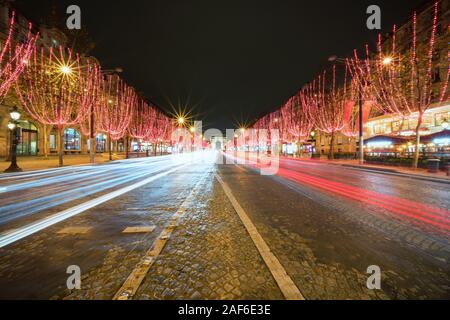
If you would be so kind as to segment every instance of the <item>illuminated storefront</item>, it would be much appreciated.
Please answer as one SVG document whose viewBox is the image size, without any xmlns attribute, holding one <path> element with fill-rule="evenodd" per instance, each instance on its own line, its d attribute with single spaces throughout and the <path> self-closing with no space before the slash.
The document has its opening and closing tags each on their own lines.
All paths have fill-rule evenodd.
<svg viewBox="0 0 450 320">
<path fill-rule="evenodd" d="M 414 113 L 405 119 L 390 115 L 386 115 L 369 120 L 365 126 L 365 133 L 366 139 L 376 136 L 383 135 L 399 136 L 410 137 L 415 136 L 416 132 L 415 133 L 418 121 L 418 113 Z M 430 109 L 424 114 L 423 121 L 420 132 L 421 137 L 446 130 L 449 126 L 450 116 L 450 105 L 443 106 Z"/>
<path fill-rule="evenodd" d="M 20 121 L 18 125 L 20 134 L 19 139 L 19 143 L 17 146 L 17 155 L 22 156 L 36 156 L 38 153 L 38 130 L 36 126 L 30 122 L 26 121 Z"/>
<path fill-rule="evenodd" d="M 98 134 L 96 137 L 96 152 L 101 153 L 102 153 L 106 152 L 107 136 L 104 134 Z"/>
<path fill-rule="evenodd" d="M 365 126 L 365 153 L 371 156 L 392 155 L 399 157 L 412 157 L 415 151 L 416 129 L 418 121 L 418 116 L 416 112 L 404 119 L 390 115 L 383 116 L 371 119 Z M 419 132 L 421 137 L 420 150 L 421 155 L 425 157 L 430 156 L 450 157 L 450 151 L 448 147 L 450 138 L 449 130 L 450 110 L 450 105 L 446 105 L 430 109 L 426 112 L 423 119 L 423 123 Z"/>
<path fill-rule="evenodd" d="M 81 151 L 81 137 L 80 132 L 74 129 L 70 128 L 64 131 L 64 150 L 67 151 Z"/>
</svg>

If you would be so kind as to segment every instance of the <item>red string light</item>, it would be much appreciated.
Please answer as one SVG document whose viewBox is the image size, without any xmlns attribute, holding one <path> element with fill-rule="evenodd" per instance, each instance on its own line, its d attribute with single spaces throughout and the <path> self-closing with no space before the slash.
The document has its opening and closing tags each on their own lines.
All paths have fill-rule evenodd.
<svg viewBox="0 0 450 320">
<path fill-rule="evenodd" d="M 94 102 L 95 96 L 95 80 L 98 75 L 98 67 L 91 65 L 82 68 L 79 55 L 73 55 L 71 50 L 60 47 L 59 49 L 55 49 L 46 50 L 43 48 L 34 50 L 26 67 L 16 86 L 16 91 L 23 106 L 29 115 L 34 119 L 42 124 L 56 126 L 60 129 L 65 126 L 78 124 L 85 119 L 88 113 L 90 105 Z"/>
<path fill-rule="evenodd" d="M 15 26 L 15 12 L 13 12 L 10 21 L 8 34 L 2 46 L 0 53 L 0 101 L 6 96 L 10 88 L 17 80 L 24 70 L 34 50 L 38 35 L 33 35 L 31 31 L 31 24 L 29 24 L 27 35 L 24 42 L 20 43 L 14 43 L 13 38 Z"/>
<path fill-rule="evenodd" d="M 112 140 L 116 141 L 124 137 L 130 124 L 137 101 L 138 97 L 133 89 L 124 83 L 125 82 L 116 75 L 108 75 L 104 80 L 100 82 L 99 97 L 95 106 L 95 110 L 97 131 L 107 134 Z"/>
</svg>

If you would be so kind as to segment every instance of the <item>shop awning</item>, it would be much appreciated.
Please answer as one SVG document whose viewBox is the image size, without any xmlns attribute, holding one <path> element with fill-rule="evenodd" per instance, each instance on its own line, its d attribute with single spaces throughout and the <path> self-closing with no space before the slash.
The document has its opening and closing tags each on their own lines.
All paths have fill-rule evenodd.
<svg viewBox="0 0 450 320">
<path fill-rule="evenodd" d="M 439 132 L 426 136 L 421 139 L 423 143 L 445 144 L 448 144 L 450 141 L 450 130 L 444 130 L 440 132 Z"/>
<path fill-rule="evenodd" d="M 398 145 L 405 144 L 412 141 L 411 138 L 401 137 L 396 136 L 396 137 L 385 135 L 381 135 L 373 137 L 372 137 L 365 140 L 364 143 L 367 146 L 377 146 L 379 147 L 393 145 Z"/>
</svg>

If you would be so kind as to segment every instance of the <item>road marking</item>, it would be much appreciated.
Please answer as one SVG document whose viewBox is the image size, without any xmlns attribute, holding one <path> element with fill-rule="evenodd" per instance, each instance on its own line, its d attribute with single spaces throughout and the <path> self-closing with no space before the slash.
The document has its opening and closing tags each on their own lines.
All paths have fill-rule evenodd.
<svg viewBox="0 0 450 320">
<path fill-rule="evenodd" d="M 283 294 L 287 300 L 306 300 L 298 288 L 287 273 L 275 255 L 271 251 L 269 247 L 256 228 L 244 210 L 233 195 L 231 190 L 228 185 L 224 182 L 220 176 L 216 174 L 215 177 L 221 185 L 226 195 L 232 204 L 234 208 L 248 232 L 255 245 Z"/>
<path fill-rule="evenodd" d="M 87 234 L 92 228 L 90 227 L 67 227 L 56 233 L 59 234 L 68 235 Z"/>
<path fill-rule="evenodd" d="M 247 169 L 239 165 L 235 165 L 236 168 L 245 173 L 247 173 Z"/>
<path fill-rule="evenodd" d="M 144 256 L 131 273 L 122 286 L 118 291 L 113 298 L 113 300 L 131 300 L 138 290 L 151 267 L 163 250 L 171 236 L 174 230 L 178 224 L 178 220 L 181 218 L 191 205 L 197 193 L 201 190 L 201 186 L 207 175 L 206 173 L 196 185 L 177 211 L 172 217 L 168 225 L 160 234 L 151 247 Z"/>
<path fill-rule="evenodd" d="M 154 231 L 156 227 L 154 226 L 141 226 L 137 227 L 129 227 L 125 229 L 122 233 L 126 234 L 137 233 L 150 233 Z"/>
<path fill-rule="evenodd" d="M 33 234 L 56 224 L 79 214 L 106 202 L 143 186 L 158 179 L 168 175 L 188 165 L 182 165 L 165 172 L 156 175 L 143 180 L 134 184 L 102 196 L 74 207 L 55 214 L 15 230 L 12 232 L 0 236 L 0 249 Z"/>
</svg>

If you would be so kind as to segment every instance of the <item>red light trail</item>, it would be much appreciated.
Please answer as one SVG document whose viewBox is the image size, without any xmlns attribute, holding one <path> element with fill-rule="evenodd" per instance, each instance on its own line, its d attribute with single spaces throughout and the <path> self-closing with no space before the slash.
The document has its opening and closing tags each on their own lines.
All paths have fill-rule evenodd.
<svg viewBox="0 0 450 320">
<path fill-rule="evenodd" d="M 310 175 L 286 168 L 286 161 L 281 159 L 279 169 L 277 175 L 291 181 L 317 189 L 322 191 L 326 191 L 342 197 L 383 209 L 396 215 L 396 217 L 405 217 L 422 228 L 425 225 L 418 223 L 421 222 L 445 230 L 447 235 L 450 228 L 450 211 L 444 208 L 440 208 L 425 204 L 390 195 L 372 191 L 345 183 L 335 181 Z M 248 164 L 259 169 L 265 166 L 260 164 L 258 158 L 258 164 L 254 163 Z"/>
</svg>

